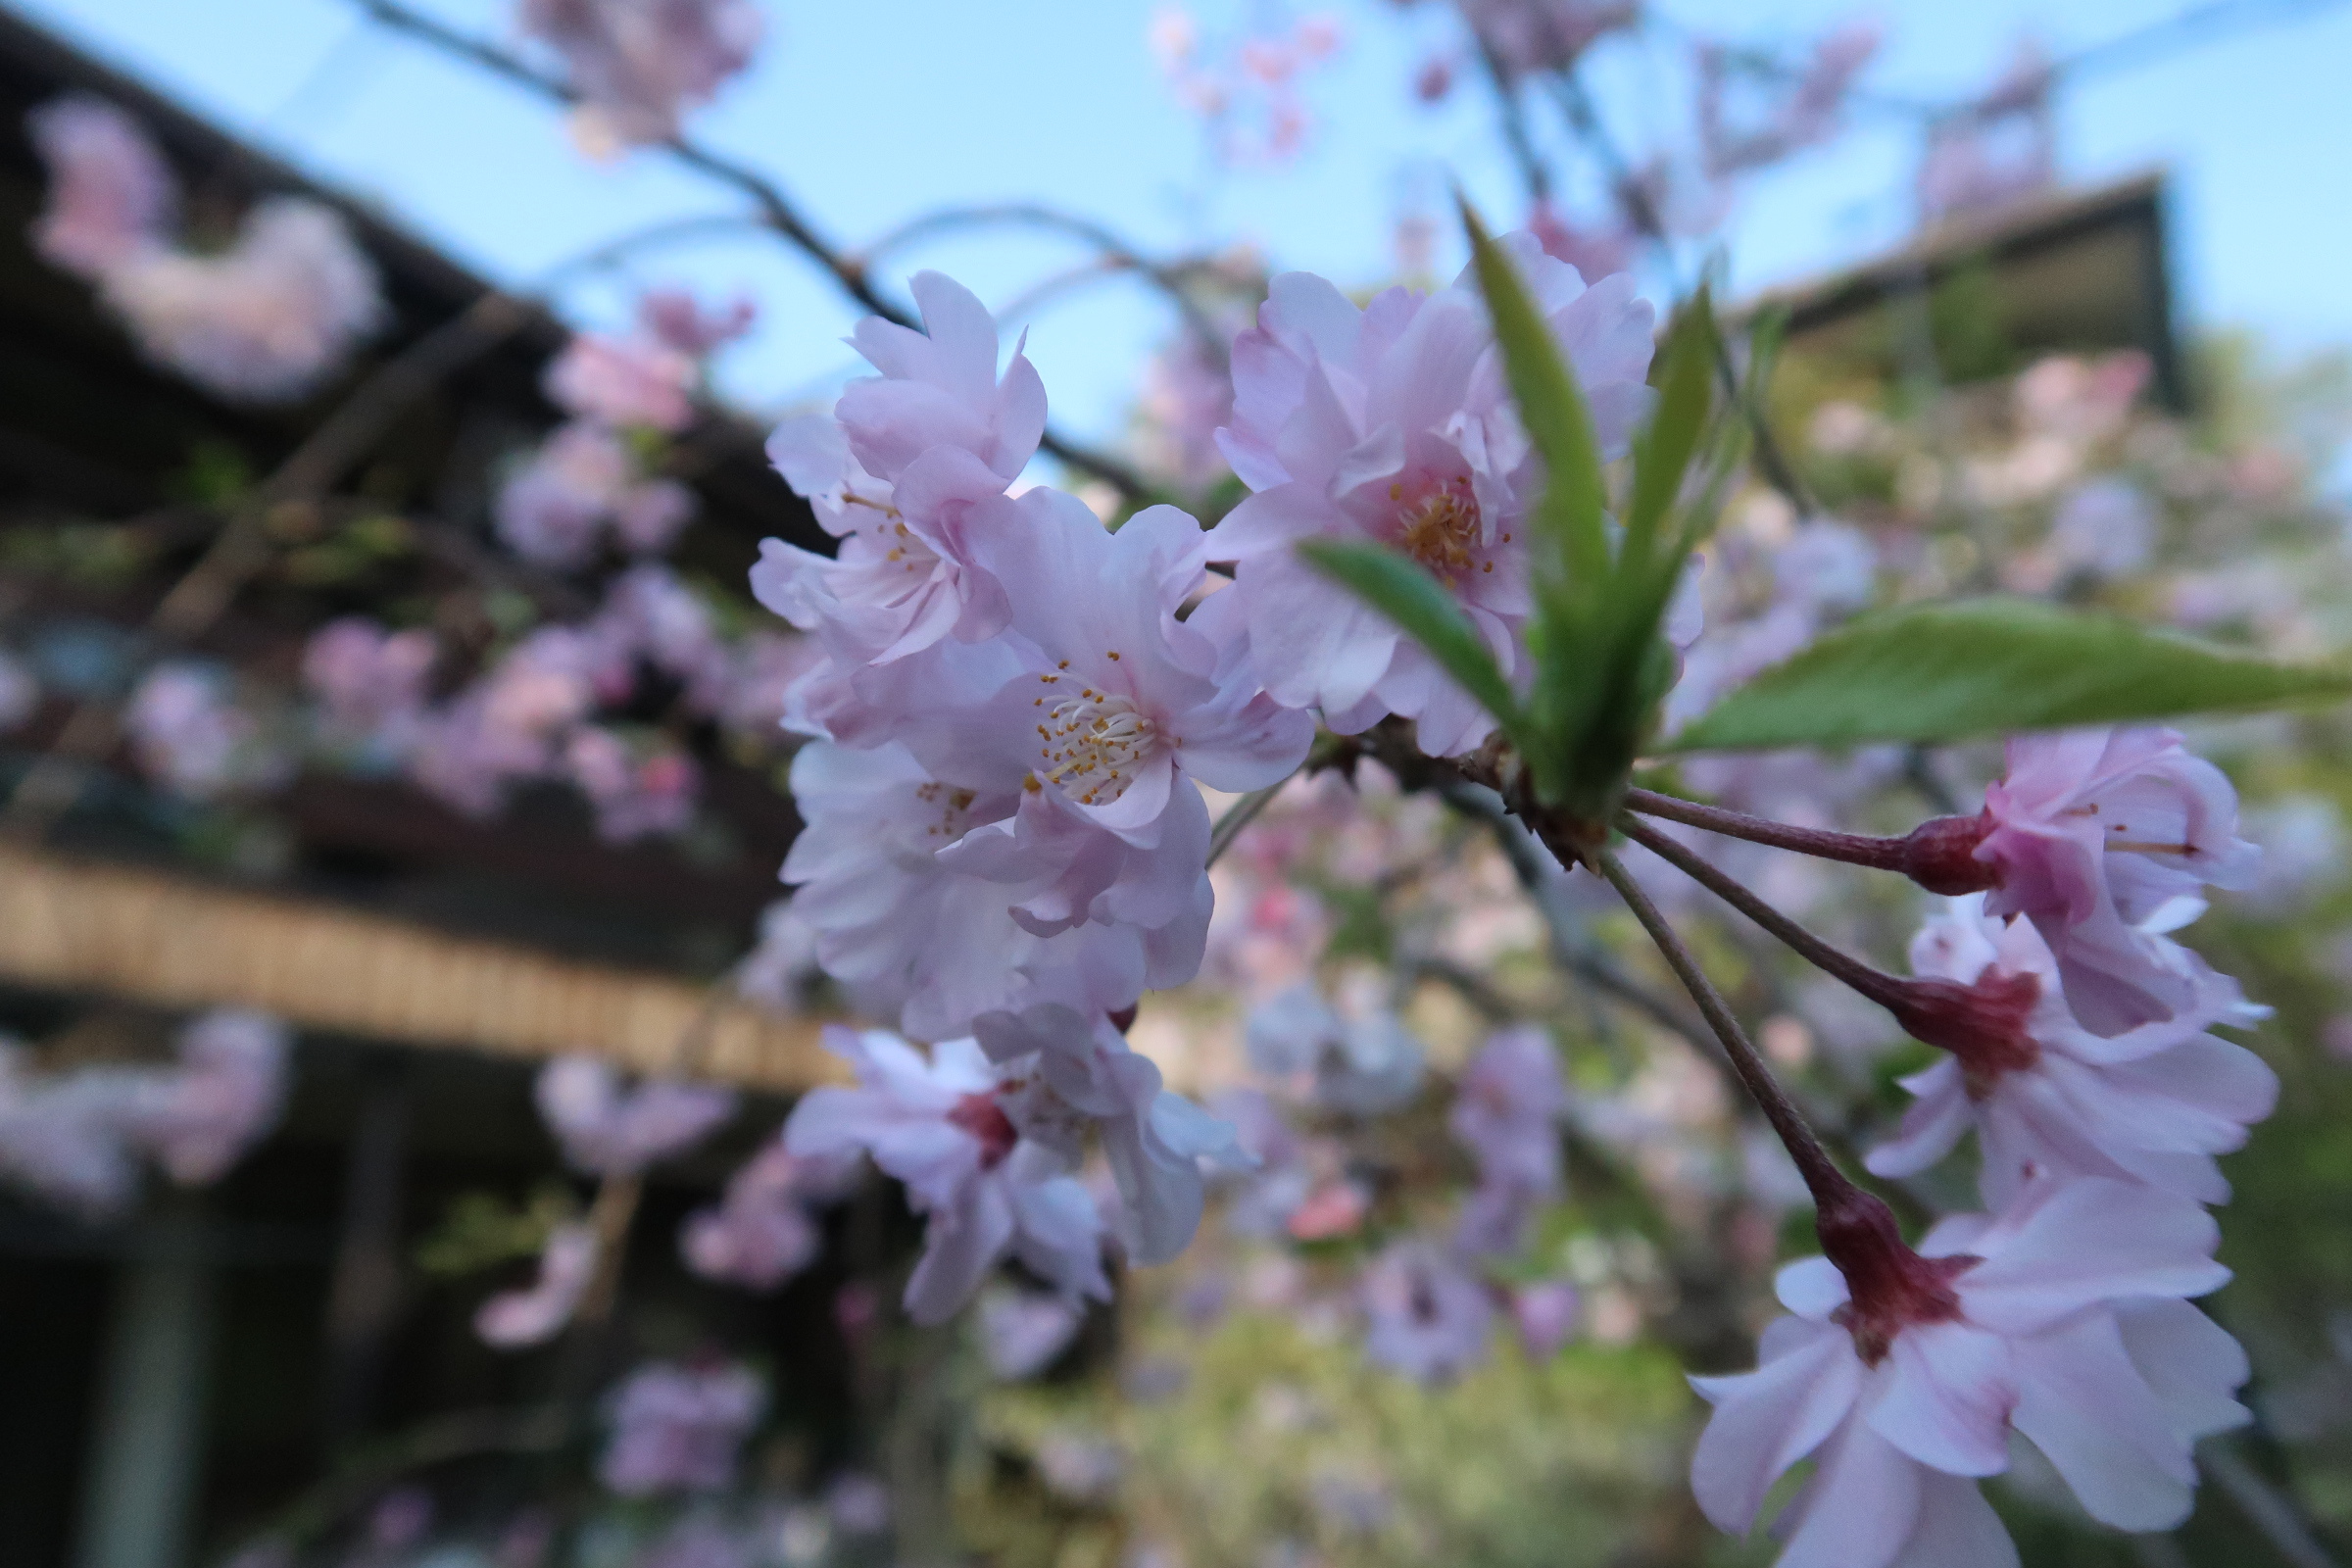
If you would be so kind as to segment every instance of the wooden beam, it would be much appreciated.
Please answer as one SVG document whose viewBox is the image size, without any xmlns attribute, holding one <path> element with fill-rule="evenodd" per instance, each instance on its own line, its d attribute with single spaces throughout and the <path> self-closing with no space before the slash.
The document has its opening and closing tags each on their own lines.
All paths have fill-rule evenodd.
<svg viewBox="0 0 2352 1568">
<path fill-rule="evenodd" d="M 662 1072 L 706 1002 L 705 988 L 669 975 L 573 961 L 519 946 L 466 938 L 328 903 L 233 889 L 152 870 L 0 845 L 0 979 L 37 989 L 100 995 L 172 1010 L 239 1005 L 271 1012 L 295 1026 L 424 1048 L 466 1049 L 531 1060 L 585 1050 L 638 1072 Z M 712 1020 L 698 1075 L 762 1089 L 792 1092 L 841 1077 L 837 1060 L 821 1051 L 815 1021 L 778 1017 L 730 998 Z"/>
</svg>

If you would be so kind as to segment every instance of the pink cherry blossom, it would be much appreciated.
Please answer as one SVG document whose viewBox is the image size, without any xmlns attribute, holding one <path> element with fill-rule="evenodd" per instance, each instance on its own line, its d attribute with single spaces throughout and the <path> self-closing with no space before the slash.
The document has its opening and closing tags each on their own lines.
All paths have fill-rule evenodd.
<svg viewBox="0 0 2352 1568">
<path fill-rule="evenodd" d="M 610 428 L 593 420 L 577 419 L 561 426 L 501 484 L 495 503 L 495 518 L 501 541 L 525 560 L 560 568 L 575 568 L 593 561 L 605 528 L 631 554 L 660 553 L 696 511 L 694 493 L 672 480 L 643 477 L 631 449 Z"/>
<path fill-rule="evenodd" d="M 386 318 L 376 270 L 338 212 L 304 197 L 274 197 L 250 211 L 229 249 L 211 256 L 161 248 L 139 251 L 103 274 L 101 296 L 127 322 L 148 356 L 223 397 L 265 403 L 292 401 L 315 391 Z"/>
<path fill-rule="evenodd" d="M 162 1075 L 125 1119 L 126 1136 L 181 1185 L 206 1185 L 223 1176 L 279 1119 L 286 1092 L 289 1034 L 284 1024 L 267 1014 L 226 1008 L 202 1015 L 182 1031 L 177 1044 L 178 1069 Z"/>
<path fill-rule="evenodd" d="M 547 44 L 564 59 L 572 85 L 583 101 L 575 123 L 581 142 L 593 153 L 603 154 L 629 145 L 663 141 L 677 133 L 682 112 L 710 102 L 720 86 L 748 67 L 763 33 L 763 19 L 754 0 L 522 0 L 518 22 L 523 31 Z"/>
<path fill-rule="evenodd" d="M 2271 1113 L 2278 1090 L 2276 1075 L 2253 1053 L 2205 1032 L 2215 1023 L 2247 1021 L 2248 1011 L 2234 984 L 2201 970 L 2190 1006 L 2110 1037 L 2082 1028 L 2068 1006 L 2057 964 L 2031 921 L 1994 919 L 1984 912 L 1982 895 L 1957 900 L 1913 942 L 1913 966 L 1918 973 L 1973 988 L 1987 1004 L 1976 1009 L 1980 1025 L 1952 1056 L 1901 1082 L 1917 1098 L 1896 1140 L 1871 1152 L 1867 1164 L 1880 1175 L 1909 1175 L 1940 1159 L 1973 1124 L 1984 1151 L 1984 1200 L 2002 1208 L 2038 1173 L 2092 1175 L 2141 1181 L 2202 1201 L 2223 1202 L 2230 1193 L 2211 1156 L 2242 1146 L 2249 1125 Z"/>
<path fill-rule="evenodd" d="M 303 652 L 303 681 L 319 701 L 322 725 L 332 741 L 371 751 L 389 760 L 404 757 L 416 742 L 427 696 L 427 684 L 440 651 L 433 632 L 419 627 L 393 633 L 366 616 L 347 616 L 328 623 L 313 634 Z"/>
<path fill-rule="evenodd" d="M 584 1223 L 555 1225 L 546 1239 L 534 1283 L 527 1288 L 501 1293 L 487 1299 L 474 1316 L 474 1331 L 485 1343 L 502 1349 L 517 1349 L 543 1344 L 554 1338 L 570 1320 L 596 1272 L 599 1250 L 595 1229 Z"/>
<path fill-rule="evenodd" d="M 1984 835 L 1974 856 L 1997 869 L 1999 882 L 1985 900 L 1988 914 L 2030 916 L 2053 952 L 2076 1016 L 2096 1033 L 2112 1034 L 2179 1012 L 2190 1004 L 2193 979 L 2143 927 L 2174 900 L 2193 897 L 2201 886 L 2243 887 L 2252 879 L 2260 851 L 2236 835 L 2236 795 L 2221 770 L 2186 752 L 2178 733 L 2158 727 L 2024 736 L 2009 741 L 2007 777 L 1986 791 Z"/>
<path fill-rule="evenodd" d="M 810 1209 L 811 1202 L 839 1194 L 841 1172 L 793 1155 L 778 1142 L 769 1144 L 731 1177 L 719 1205 L 695 1212 L 681 1234 L 681 1251 L 688 1265 L 698 1274 L 762 1291 L 772 1290 L 805 1268 L 816 1255 L 823 1240 Z"/>
<path fill-rule="evenodd" d="M 595 808 L 597 836 L 607 843 L 625 844 L 651 837 L 677 835 L 692 824 L 701 773 L 692 759 L 666 743 L 640 748 L 611 729 L 587 724 L 572 731 L 564 751 L 564 770 Z"/>
<path fill-rule="evenodd" d="M 1488 1354 L 1495 1306 L 1484 1283 L 1464 1270 L 1445 1251 L 1423 1241 L 1409 1240 L 1391 1245 L 1366 1269 L 1357 1292 L 1367 1322 L 1365 1355 L 1375 1364 L 1420 1383 L 1446 1382 L 1479 1364 Z"/>
<path fill-rule="evenodd" d="M 1076 1113 L 1046 1114 L 1052 1102 L 1004 1078 L 972 1039 L 942 1041 L 927 1056 L 895 1034 L 828 1027 L 826 1048 L 852 1064 L 859 1079 L 857 1087 L 820 1086 L 805 1095 L 786 1123 L 785 1148 L 798 1156 L 827 1160 L 861 1152 L 906 1187 L 910 1205 L 928 1217 L 923 1255 L 907 1285 L 905 1307 L 920 1323 L 942 1322 L 968 1301 L 991 1266 L 1012 1255 L 1064 1295 L 1108 1299 L 1109 1286 L 1102 1265 L 1102 1220 L 1069 1151 L 1068 1128 Z M 1032 1127 L 1017 1126 L 1007 1102 L 1007 1090 L 1021 1094 Z"/>
<path fill-rule="evenodd" d="M 164 246 L 176 198 L 176 183 L 164 160 L 137 122 L 116 106 L 94 97 L 71 95 L 47 102 L 27 116 L 27 128 L 51 177 L 46 205 L 33 229 L 34 245 L 44 260 L 86 279 L 97 280 L 142 252 Z"/>
<path fill-rule="evenodd" d="M 143 1096 L 144 1075 L 125 1069 L 88 1069 L 65 1074 L 37 1075 L 27 1070 L 24 1048 L 0 1039 L 0 1179 L 48 1202 L 88 1218 L 108 1218 L 126 1209 L 137 1191 L 139 1172 L 122 1130 L 124 1120 Z"/>
<path fill-rule="evenodd" d="M 2195 1476 L 2192 1442 L 2248 1419 L 2230 1394 L 2248 1375 L 2243 1351 L 2184 1299 L 2216 1289 L 2229 1275 L 2211 1256 L 2219 1233 L 2196 1203 L 2141 1186 L 2094 1179 L 2031 1184 L 2000 1216 L 1965 1215 L 1939 1224 L 1915 1253 L 1902 1246 L 1886 1213 L 1838 1230 L 1842 1264 L 1813 1257 L 1783 1269 L 1778 1293 L 1794 1314 L 1766 1328 L 1757 1372 L 1691 1381 L 1716 1408 L 1693 1456 L 1693 1486 L 1702 1510 L 1723 1530 L 1745 1533 L 1780 1475 L 1808 1454 L 1821 1459 L 1814 1478 L 1778 1522 L 1784 1567 L 1882 1568 L 1925 1561 L 2010 1563 L 2016 1558 L 1973 1480 L 2008 1468 L 2012 1430 L 2041 1450 L 2095 1519 L 2128 1531 L 2169 1530 L 2188 1514 Z"/>
<path fill-rule="evenodd" d="M 851 382 L 830 417 L 805 417 L 781 423 L 769 441 L 770 460 L 796 491 L 809 500 L 822 526 L 844 541 L 831 561 L 777 541 L 766 541 L 752 583 L 761 602 L 801 629 L 828 632 L 828 646 L 852 663 L 901 659 L 950 636 L 968 642 L 995 634 L 1006 616 L 1000 589 L 971 560 L 977 535 L 1009 524 L 1003 493 L 1025 467 L 1043 432 L 1047 403 L 1042 380 L 1018 348 L 999 377 L 997 326 L 977 297 L 942 274 L 923 272 L 911 284 L 927 330 L 919 332 L 869 317 L 851 341 L 881 374 Z"/>
<path fill-rule="evenodd" d="M 719 348 L 742 337 L 753 327 L 758 316 L 757 303 L 748 296 L 739 296 L 722 308 L 707 309 L 692 291 L 678 287 L 655 287 L 642 294 L 637 303 L 639 327 L 647 336 L 691 359 L 702 360 Z"/>
<path fill-rule="evenodd" d="M 612 1065 L 595 1056 L 567 1055 L 552 1061 L 539 1073 L 534 1098 L 544 1121 L 562 1144 L 566 1161 L 581 1171 L 608 1177 L 635 1175 L 691 1148 L 735 1113 L 736 1096 L 727 1089 L 652 1079 L 624 1092 Z"/>
<path fill-rule="evenodd" d="M 148 776 L 177 794 L 203 800 L 245 788 L 269 785 L 282 775 L 286 761 L 267 746 L 258 720 L 231 702 L 226 675 L 207 666 L 176 661 L 158 664 L 143 677 L 131 693 L 122 720 L 139 766 Z"/>
<path fill-rule="evenodd" d="M 1210 556 L 1240 563 L 1233 597 L 1273 698 L 1290 707 L 1319 707 L 1331 728 L 1352 734 L 1390 712 L 1416 719 L 1423 750 L 1443 757 L 1475 748 L 1492 730 L 1491 719 L 1390 621 L 1299 560 L 1292 547 L 1315 536 L 1369 539 L 1401 548 L 1451 587 L 1507 673 L 1521 668 L 1520 631 L 1529 612 L 1524 516 L 1539 482 L 1533 451 L 1509 400 L 1486 313 L 1468 274 L 1435 296 L 1393 288 L 1359 309 L 1323 278 L 1297 272 L 1276 277 L 1256 325 L 1234 343 L 1235 417 L 1220 439 L 1235 471 L 1253 492 L 1213 530 Z M 1604 451 L 1620 452 L 1645 404 L 1652 312 L 1624 274 L 1588 289 L 1573 269 L 1544 255 L 1535 236 L 1520 232 L 1503 240 L 1577 370 Z"/>
<path fill-rule="evenodd" d="M 617 430 L 639 426 L 670 434 L 685 428 L 695 416 L 691 397 L 699 374 L 695 358 L 653 336 L 620 338 L 594 333 L 575 334 L 548 368 L 543 381 L 549 398 L 568 413 Z"/>
<path fill-rule="evenodd" d="M 815 935 L 815 952 L 826 972 L 917 1035 L 953 1034 L 981 1013 L 1054 1000 L 1088 1011 L 1124 1008 L 1146 989 L 1182 984 L 1198 969 L 1208 914 L 1205 816 L 1192 835 L 1166 833 L 1157 847 L 1144 852 L 1065 815 L 1057 839 L 1029 863 L 969 866 L 944 853 L 981 829 L 1013 819 L 1021 794 L 1020 771 L 994 788 L 982 787 L 978 773 L 935 777 L 898 745 L 861 752 L 820 743 L 805 747 L 794 760 L 790 781 L 805 826 L 785 860 L 783 878 L 798 887 L 792 905 Z M 1105 919 L 1047 920 L 1030 906 L 1043 898 L 1052 913 L 1063 910 L 1054 886 L 1070 865 L 1109 882 L 1181 885 L 1182 897 L 1155 908 L 1129 898 L 1104 906 Z"/>
<path fill-rule="evenodd" d="M 2029 39 L 2021 44 L 2003 75 L 1984 98 L 1932 122 L 1914 183 L 1922 223 L 1996 209 L 2046 189 L 2056 178 L 2054 89 L 2056 77 L 2044 54 Z"/>
<path fill-rule="evenodd" d="M 1006 1072 L 1032 1071 L 1034 1087 L 1009 1111 L 1026 1135 L 1047 1142 L 1063 1139 L 1063 1152 L 1074 1158 L 1081 1151 L 1063 1122 L 1071 1112 L 1093 1124 L 1119 1192 L 1120 1203 L 1114 1226 L 1133 1262 L 1151 1265 L 1170 1260 L 1186 1249 L 1197 1230 L 1204 1204 L 1204 1165 L 1227 1171 L 1247 1168 L 1251 1161 L 1237 1142 L 1237 1130 L 1163 1087 L 1160 1071 L 1151 1059 L 1133 1051 L 1108 1019 L 1049 1003 L 1019 1013 L 983 1014 L 975 1026 L 980 1046 Z"/>
<path fill-rule="evenodd" d="M 1216 441 L 1216 431 L 1232 421 L 1233 388 L 1230 372 L 1195 330 L 1188 328 L 1155 354 L 1146 368 L 1139 403 L 1141 455 L 1146 466 L 1185 494 L 1199 494 L 1216 483 L 1229 469 Z"/>
<path fill-rule="evenodd" d="M 721 1492 L 733 1482 L 739 1448 L 765 1411 L 768 1392 L 751 1368 L 736 1363 L 701 1369 L 657 1361 L 637 1369 L 608 1397 L 605 1414 L 612 1433 L 596 1468 L 600 1481 L 612 1492 L 632 1498 L 682 1491 Z"/>
<path fill-rule="evenodd" d="M 574 627 L 547 626 L 531 632 L 506 652 L 474 686 L 429 716 L 410 765 L 411 776 L 429 792 L 469 815 L 488 815 L 499 808 L 508 782 L 547 772 L 556 763 L 560 739 L 593 708 L 600 646 Z"/>
<path fill-rule="evenodd" d="M 680 683 L 684 699 L 699 712 L 715 713 L 726 701 L 735 672 L 734 657 L 721 638 L 710 607 L 664 564 L 647 561 L 612 578 L 597 616 L 583 629 L 597 653 L 596 678 L 602 695 L 611 701 L 621 701 L 634 687 L 638 662 Z"/>
</svg>

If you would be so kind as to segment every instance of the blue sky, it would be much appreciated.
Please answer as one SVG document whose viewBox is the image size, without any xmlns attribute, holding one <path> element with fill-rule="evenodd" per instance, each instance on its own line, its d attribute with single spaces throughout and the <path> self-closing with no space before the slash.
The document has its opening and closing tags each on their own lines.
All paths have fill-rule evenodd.
<svg viewBox="0 0 2352 1568">
<path fill-rule="evenodd" d="M 1448 30 L 1436 0 L 1404 12 L 1385 0 L 1328 0 L 1348 26 L 1348 47 L 1306 89 L 1321 125 L 1306 154 L 1280 170 L 1205 174 L 1199 126 L 1171 101 L 1144 41 L 1152 0 L 761 0 L 771 30 L 760 63 L 695 122 L 695 132 L 774 172 L 826 232 L 854 243 L 941 205 L 1039 199 L 1106 220 L 1150 249 L 1175 250 L 1247 241 L 1275 260 L 1356 284 L 1384 275 L 1399 205 L 1459 179 L 1499 218 L 1517 211 L 1484 102 L 1465 92 L 1431 112 L 1405 91 L 1414 67 Z M 494 278 L 526 282 L 611 237 L 665 219 L 735 211 L 737 201 L 652 154 L 598 168 L 577 157 L 556 117 L 518 92 L 362 24 L 345 0 L 12 0 L 26 13 L 396 217 Z M 2069 178 L 2089 181 L 2163 164 L 2175 171 L 2178 283 L 2186 319 L 2256 326 L 2289 351 L 2352 341 L 2352 212 L 2341 151 L 2352 144 L 2352 5 L 2287 5 L 2275 22 L 2073 86 L 2063 100 L 2061 152 Z M 1917 130 L 1899 120 L 1866 119 L 1838 145 L 1773 172 L 1744 189 L 1728 233 L 1733 280 L 1740 290 L 1852 261 L 1900 238 Z M 710 238 L 660 252 L 634 275 L 755 291 L 764 319 L 721 369 L 729 393 L 758 409 L 806 400 L 851 368 L 838 340 L 852 317 L 833 289 L 794 256 L 757 238 Z M 2176 13 L 2185 0 L 1903 0 L 1872 9 L 1889 38 L 1868 80 L 1888 93 L 1955 97 L 1987 79 L 2029 24 L 2059 55 Z M 1031 344 L 1063 425 L 1098 436 L 1119 426 L 1143 357 L 1167 327 L 1163 309 L 1133 283 L 1110 283 L 1065 297 L 1030 320 Z M 1030 237 L 965 235 L 906 252 L 903 269 L 937 265 L 1000 303 L 1081 259 L 1069 246 Z M 1755 43 L 1792 45 L 1858 10 L 1843 0 L 1665 0 L 1677 24 Z M 1602 75 L 1607 112 L 1629 141 L 1680 122 L 1679 74 L 1662 52 L 1621 51 Z M 506 36 L 512 0 L 423 0 L 437 14 L 488 35 Z M 563 290 L 563 307 L 583 321 L 616 317 L 625 284 L 589 281 Z M 1266 0 L 1197 0 L 1211 32 Z"/>
</svg>

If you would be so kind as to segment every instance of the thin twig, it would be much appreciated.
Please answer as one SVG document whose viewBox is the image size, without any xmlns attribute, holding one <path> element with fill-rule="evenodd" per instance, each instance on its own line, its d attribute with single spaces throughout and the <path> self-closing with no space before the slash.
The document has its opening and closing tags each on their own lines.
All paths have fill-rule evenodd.
<svg viewBox="0 0 2352 1568">
<path fill-rule="evenodd" d="M 1618 825 L 1627 837 L 1692 878 L 1816 966 L 1880 1005 L 1898 1006 L 1905 983 L 1873 967 L 1826 941 L 1670 836 L 1630 813 L 1620 817 Z"/>
<path fill-rule="evenodd" d="M 682 164 L 748 195 L 765 225 L 813 262 L 857 304 L 896 324 L 912 327 L 918 324 L 910 312 L 881 295 L 856 261 L 821 236 L 775 181 L 746 163 L 690 138 L 680 132 L 657 144 Z M 451 26 L 397 0 L 353 0 L 366 14 L 379 24 L 483 69 L 545 99 L 569 106 L 581 102 L 581 96 L 567 81 L 539 70 L 512 52 Z M 1042 448 L 1067 465 L 1111 484 L 1129 500 L 1142 501 L 1155 492 L 1128 464 L 1074 442 L 1049 428 L 1040 440 Z"/>
<path fill-rule="evenodd" d="M 2294 1499 L 2268 1481 L 2229 1443 L 2209 1441 L 2196 1451 L 2200 1468 L 2231 1498 L 2245 1518 L 2257 1528 L 2282 1559 L 2294 1568 L 2337 1568 L 2335 1557 L 2323 1545 Z"/>
<path fill-rule="evenodd" d="M 1905 870 L 1905 839 L 1860 835 L 1797 826 L 1633 787 L 1625 792 L 1624 805 L 1632 810 L 1757 844 L 1880 870 Z"/>
<path fill-rule="evenodd" d="M 1203 869 L 1213 866 L 1256 816 L 1278 796 L 1289 781 L 1286 779 L 1244 796 L 1225 811 L 1213 827 Z"/>
<path fill-rule="evenodd" d="M 1698 1006 L 1749 1095 L 1774 1129 L 1813 1196 L 1818 1209 L 1827 1212 L 1856 1192 L 1850 1180 L 1839 1171 L 1792 1101 L 1778 1082 L 1709 978 L 1640 883 L 1611 851 L 1604 848 L 1591 853 L 1591 863 L 1615 887 Z"/>
</svg>

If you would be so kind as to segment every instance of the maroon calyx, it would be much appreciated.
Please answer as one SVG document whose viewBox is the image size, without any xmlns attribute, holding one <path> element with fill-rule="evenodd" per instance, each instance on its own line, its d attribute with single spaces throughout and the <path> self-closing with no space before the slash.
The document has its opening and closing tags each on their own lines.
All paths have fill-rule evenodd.
<svg viewBox="0 0 2352 1568">
<path fill-rule="evenodd" d="M 975 1093 L 963 1096 L 948 1113 L 946 1119 L 974 1138 L 981 1145 L 981 1169 L 992 1169 L 1008 1155 L 1018 1141 L 1018 1132 L 994 1094 Z"/>
<path fill-rule="evenodd" d="M 1972 1096 L 1981 1100 L 2003 1073 L 2030 1069 L 2039 1061 L 2040 1048 L 2027 1028 L 2040 994 L 2040 980 L 2031 973 L 2006 974 L 1988 968 L 1969 986 L 1942 979 L 1905 979 L 1885 1003 L 1910 1036 L 1951 1054 L 1960 1063 Z"/>
<path fill-rule="evenodd" d="M 1900 841 L 1899 869 L 1921 887 L 1938 895 L 1955 896 L 1997 888 L 2001 879 L 1998 865 L 1976 857 L 1976 851 L 1994 826 L 1988 809 L 1974 815 L 1950 815 L 1927 819 Z"/>
<path fill-rule="evenodd" d="M 1825 1254 L 1846 1280 L 1850 1299 L 1833 1318 L 1847 1329 L 1864 1363 L 1873 1367 L 1884 1359 L 1894 1338 L 1906 1327 L 1957 1319 L 1961 1315 L 1960 1300 L 1950 1281 L 1980 1259 L 1968 1255 L 1926 1259 L 1904 1243 L 1891 1213 L 1881 1200 L 1851 1187 L 1819 1209 L 1816 1228 Z"/>
</svg>

